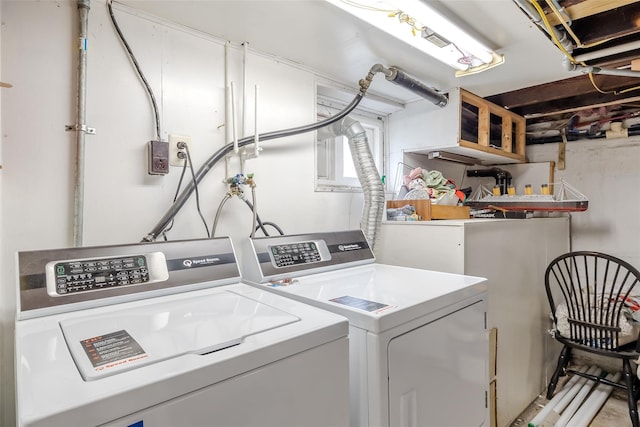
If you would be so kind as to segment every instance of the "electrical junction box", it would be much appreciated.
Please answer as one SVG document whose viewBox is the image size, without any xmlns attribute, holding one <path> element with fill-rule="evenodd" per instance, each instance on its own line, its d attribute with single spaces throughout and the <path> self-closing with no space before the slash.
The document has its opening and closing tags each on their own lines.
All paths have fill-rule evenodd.
<svg viewBox="0 0 640 427">
<path fill-rule="evenodd" d="M 148 146 L 148 174 L 153 175 L 166 175 L 169 171 L 169 143 L 165 141 L 149 141 Z"/>
</svg>

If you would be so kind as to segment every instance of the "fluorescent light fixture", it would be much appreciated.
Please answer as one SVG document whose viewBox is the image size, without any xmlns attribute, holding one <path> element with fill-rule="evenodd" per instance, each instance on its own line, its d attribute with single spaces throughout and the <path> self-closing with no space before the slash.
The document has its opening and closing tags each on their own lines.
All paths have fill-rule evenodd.
<svg viewBox="0 0 640 427">
<path fill-rule="evenodd" d="M 504 56 L 496 53 L 471 36 L 462 29 L 420 0 L 326 0 L 332 4 L 414 47 L 456 69 L 456 76 L 480 72 L 498 65 L 504 62 Z"/>
</svg>

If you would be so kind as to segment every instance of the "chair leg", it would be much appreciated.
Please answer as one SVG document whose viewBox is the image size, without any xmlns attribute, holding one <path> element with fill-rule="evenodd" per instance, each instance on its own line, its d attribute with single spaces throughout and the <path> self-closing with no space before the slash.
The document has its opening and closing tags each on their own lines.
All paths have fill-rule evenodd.
<svg viewBox="0 0 640 427">
<path fill-rule="evenodd" d="M 569 346 L 564 346 L 559 356 L 556 369 L 552 376 L 547 389 L 547 400 L 552 398 L 559 379 L 561 375 L 563 375 L 571 357 L 572 350 Z"/>
<path fill-rule="evenodd" d="M 627 359 L 623 359 L 623 376 L 627 389 L 627 396 L 629 411 L 629 413 L 633 427 L 640 427 L 640 424 L 635 393 L 634 394 L 635 386 L 635 381 L 634 376 L 635 374 L 632 369 L 630 361 Z"/>
</svg>

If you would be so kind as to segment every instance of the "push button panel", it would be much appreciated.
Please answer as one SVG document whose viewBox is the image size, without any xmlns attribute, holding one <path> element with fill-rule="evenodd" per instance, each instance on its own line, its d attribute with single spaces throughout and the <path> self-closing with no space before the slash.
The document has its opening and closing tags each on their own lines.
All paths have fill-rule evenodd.
<svg viewBox="0 0 640 427">
<path fill-rule="evenodd" d="M 168 279 L 168 273 L 164 256 L 160 253 L 152 253 L 100 259 L 90 259 L 59 261 L 52 262 L 47 265 L 47 286 L 48 294 L 52 296 L 60 296 L 117 287 L 149 283 Z"/>
<path fill-rule="evenodd" d="M 323 250 L 323 242 L 309 241 L 304 242 L 299 242 L 270 246 L 269 249 L 272 260 L 274 266 L 280 268 L 294 265 L 320 262 L 327 259 L 328 251 Z"/>
</svg>

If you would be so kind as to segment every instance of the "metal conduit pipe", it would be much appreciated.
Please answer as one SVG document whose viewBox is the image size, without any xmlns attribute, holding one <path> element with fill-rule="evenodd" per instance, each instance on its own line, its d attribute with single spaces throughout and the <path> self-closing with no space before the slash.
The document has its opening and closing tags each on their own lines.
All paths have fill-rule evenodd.
<svg viewBox="0 0 640 427">
<path fill-rule="evenodd" d="M 354 166 L 364 194 L 364 205 L 360 226 L 372 247 L 375 247 L 376 238 L 379 234 L 384 210 L 385 197 L 384 188 L 370 149 L 366 132 L 359 121 L 347 117 L 322 130 L 321 138 L 326 138 L 338 136 L 347 136 Z"/>
<path fill-rule="evenodd" d="M 640 78 L 640 71 L 627 70 L 615 69 L 610 69 L 591 66 L 584 66 L 577 64 L 573 63 L 564 57 L 562 62 L 564 67 L 567 71 L 576 71 L 580 72 L 584 74 L 602 74 L 606 75 L 619 76 L 636 77 Z"/>
<path fill-rule="evenodd" d="M 78 0 L 77 4 L 79 17 L 79 51 L 77 81 L 77 115 L 75 127 L 76 134 L 75 155 L 74 190 L 73 229 L 73 240 L 76 247 L 82 246 L 83 242 L 83 227 L 84 193 L 85 157 L 86 105 L 86 94 L 87 44 L 88 18 L 90 7 L 90 0 Z"/>
<path fill-rule="evenodd" d="M 530 18 L 535 24 L 542 28 L 545 32 L 549 31 L 544 24 L 540 15 L 533 5 L 531 4 L 530 0 L 513 0 Z M 573 44 L 571 40 L 565 31 L 562 31 L 554 27 L 551 29 L 558 40 L 567 52 L 572 52 L 574 48 Z"/>
<path fill-rule="evenodd" d="M 578 63 L 601 58 L 621 53 L 623 53 L 638 49 L 640 49 L 640 40 L 631 42 L 597 50 L 579 55 L 574 56 L 574 60 Z"/>
</svg>

